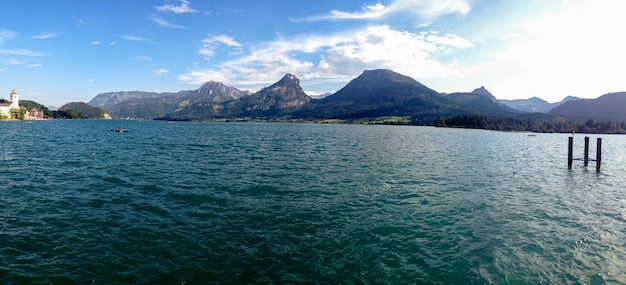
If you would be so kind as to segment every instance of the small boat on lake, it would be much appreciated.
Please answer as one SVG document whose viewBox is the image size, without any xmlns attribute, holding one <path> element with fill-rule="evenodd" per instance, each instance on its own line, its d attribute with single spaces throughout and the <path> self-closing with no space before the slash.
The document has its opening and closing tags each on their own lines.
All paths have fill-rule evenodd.
<svg viewBox="0 0 626 285">
<path fill-rule="evenodd" d="M 115 132 L 128 132 L 128 130 L 126 129 L 124 129 L 120 127 L 120 128 L 113 129 L 110 131 Z"/>
</svg>

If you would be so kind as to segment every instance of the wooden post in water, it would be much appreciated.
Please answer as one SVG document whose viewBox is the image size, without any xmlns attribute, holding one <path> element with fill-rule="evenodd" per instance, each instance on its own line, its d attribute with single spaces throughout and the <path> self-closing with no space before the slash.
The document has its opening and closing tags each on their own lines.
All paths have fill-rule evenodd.
<svg viewBox="0 0 626 285">
<path fill-rule="evenodd" d="M 596 171 L 598 172 L 600 171 L 601 163 L 601 138 L 597 138 L 597 142 L 596 159 Z"/>
<path fill-rule="evenodd" d="M 573 136 L 571 137 L 569 137 L 568 144 L 568 169 L 570 169 L 572 168 L 573 154 Z"/>
<path fill-rule="evenodd" d="M 568 140 L 568 169 L 571 169 L 573 160 L 583 160 L 585 168 L 588 166 L 589 158 L 589 137 L 585 137 L 584 144 L 584 158 L 573 158 L 573 141 L 574 139 L 572 135 Z M 599 172 L 600 170 L 602 157 L 601 146 L 602 145 L 601 138 L 597 138 L 596 159 L 590 159 L 596 162 L 596 171 Z"/>
<path fill-rule="evenodd" d="M 583 159 L 584 164 L 585 162 L 585 166 L 586 168 L 588 164 L 589 166 L 589 137 L 585 137 L 585 157 Z"/>
</svg>

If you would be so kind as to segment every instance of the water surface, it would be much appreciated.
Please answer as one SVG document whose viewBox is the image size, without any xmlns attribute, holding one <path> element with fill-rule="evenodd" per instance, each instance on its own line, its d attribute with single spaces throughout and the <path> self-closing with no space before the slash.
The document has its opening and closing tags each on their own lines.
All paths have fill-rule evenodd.
<svg viewBox="0 0 626 285">
<path fill-rule="evenodd" d="M 24 122 L 0 122 L 3 137 L 0 160 L 0 283 L 5 284 L 172 284 L 271 283 L 356 284 L 626 284 L 626 140 L 624 136 L 603 135 L 603 161 L 601 173 L 576 161 L 572 170 L 567 169 L 567 135 L 514 133 L 417 127 L 346 125 L 233 123 L 183 123 L 119 121 L 37 121 L 28 124 Z M 576 133 L 575 156 L 582 156 L 583 135 Z M 113 133 L 108 130 L 119 127 L 129 128 L 130 133 Z M 595 137 L 591 135 L 591 158 L 595 157 Z"/>
</svg>

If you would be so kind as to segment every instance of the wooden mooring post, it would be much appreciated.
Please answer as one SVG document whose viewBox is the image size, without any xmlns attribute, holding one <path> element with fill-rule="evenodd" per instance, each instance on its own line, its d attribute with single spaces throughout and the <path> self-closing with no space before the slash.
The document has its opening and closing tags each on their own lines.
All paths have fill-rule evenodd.
<svg viewBox="0 0 626 285">
<path fill-rule="evenodd" d="M 589 159 L 589 137 L 585 137 L 584 144 L 584 154 L 583 158 L 573 158 L 573 136 L 568 138 L 568 169 L 571 169 L 572 167 L 573 160 L 582 160 L 586 168 L 588 165 L 589 161 L 596 161 L 596 171 L 600 172 L 601 162 L 601 143 L 602 139 L 597 137 L 596 159 Z"/>
</svg>

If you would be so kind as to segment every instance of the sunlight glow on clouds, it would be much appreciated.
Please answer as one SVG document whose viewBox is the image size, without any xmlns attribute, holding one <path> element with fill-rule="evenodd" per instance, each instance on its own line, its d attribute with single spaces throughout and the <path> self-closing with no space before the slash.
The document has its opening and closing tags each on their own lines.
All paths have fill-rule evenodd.
<svg viewBox="0 0 626 285">
<path fill-rule="evenodd" d="M 444 14 L 449 14 L 456 13 L 465 14 L 469 12 L 470 8 L 469 4 L 463 0 L 424 0 L 420 1 L 416 0 L 394 0 L 388 6 L 384 6 L 380 3 L 367 5 L 362 7 L 361 11 L 355 12 L 347 12 L 335 10 L 331 11 L 329 15 L 312 16 L 301 19 L 294 19 L 295 22 L 304 21 L 315 21 L 335 19 L 373 19 L 386 17 L 392 14 L 401 13 L 413 13 L 418 16 L 427 19 L 431 19 Z"/>
<path fill-rule="evenodd" d="M 520 33 L 512 34 L 515 38 L 504 51 L 491 55 L 507 69 L 492 62 L 494 76 L 506 76 L 501 80 L 497 81 L 490 90 L 494 93 L 510 89 L 510 86 L 519 86 L 519 94 L 509 95 L 515 97 L 525 94 L 542 97 L 548 94 L 560 94 L 560 98 L 570 95 L 596 97 L 603 94 L 594 94 L 596 88 L 601 88 L 608 92 L 620 91 L 620 87 L 623 76 L 621 71 L 626 64 L 626 58 L 623 54 L 626 49 L 626 41 L 622 40 L 623 29 L 626 25 L 626 19 L 622 15 L 626 7 L 626 2 L 612 1 L 613 5 L 603 5 L 606 1 L 568 1 L 565 8 L 558 14 L 544 17 L 528 22 Z M 543 94 L 536 93 L 535 86 L 541 86 Z M 519 82 L 528 82 L 533 84 L 519 84 Z"/>
<path fill-rule="evenodd" d="M 281 39 L 255 47 L 250 53 L 207 69 L 196 69 L 178 77 L 182 82 L 195 85 L 203 83 L 213 76 L 211 80 L 220 81 L 214 78 L 220 78 L 230 83 L 252 84 L 269 83 L 289 72 L 305 79 L 349 78 L 356 76 L 366 69 L 388 68 L 410 76 L 426 78 L 431 77 L 460 76 L 455 69 L 436 60 L 432 55 L 443 49 L 456 48 L 467 48 L 473 46 L 470 42 L 456 35 L 448 34 L 441 36 L 430 33 L 416 34 L 392 30 L 388 25 L 374 26 L 355 32 L 330 35 L 308 35 L 285 40 Z M 230 37 L 219 36 L 205 39 L 206 44 L 210 45 L 217 42 L 240 48 L 240 44 Z M 319 53 L 319 61 L 313 62 L 297 59 L 290 55 L 295 53 Z M 204 55 L 212 55 L 211 49 L 199 52 Z"/>
</svg>

